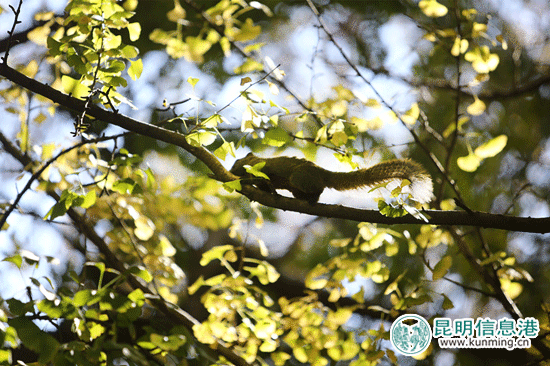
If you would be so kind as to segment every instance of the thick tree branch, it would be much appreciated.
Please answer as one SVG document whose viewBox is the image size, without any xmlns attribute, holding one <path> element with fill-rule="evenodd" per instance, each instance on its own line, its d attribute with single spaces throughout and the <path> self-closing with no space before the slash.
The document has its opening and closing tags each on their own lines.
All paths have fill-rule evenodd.
<svg viewBox="0 0 550 366">
<path fill-rule="evenodd" d="M 417 219 L 410 215 L 394 218 L 383 216 L 379 211 L 359 209 L 336 205 L 319 203 L 312 205 L 305 201 L 271 194 L 249 186 L 243 186 L 242 193 L 250 199 L 270 207 L 324 217 L 346 219 L 361 222 L 368 222 L 391 225 L 400 224 L 422 224 L 443 225 L 460 225 L 525 232 L 542 233 L 550 233 L 550 217 L 542 218 L 519 217 L 479 212 L 425 210 L 421 212 L 426 215 L 429 222 Z"/>
</svg>

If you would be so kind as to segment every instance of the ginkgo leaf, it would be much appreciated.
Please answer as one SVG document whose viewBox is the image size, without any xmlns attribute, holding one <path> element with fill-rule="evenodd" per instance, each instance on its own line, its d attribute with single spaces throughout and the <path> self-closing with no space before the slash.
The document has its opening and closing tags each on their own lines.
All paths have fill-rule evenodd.
<svg viewBox="0 0 550 366">
<path fill-rule="evenodd" d="M 406 123 L 407 124 L 415 124 L 418 119 L 420 111 L 418 104 L 419 103 L 414 103 L 408 111 L 401 116 L 402 121 Z"/>
<path fill-rule="evenodd" d="M 446 15 L 448 11 L 447 7 L 439 3 L 435 0 L 422 0 L 418 4 L 423 13 L 430 17 L 441 17 Z"/>
<path fill-rule="evenodd" d="M 476 155 L 472 153 L 466 156 L 460 157 L 457 160 L 457 164 L 459 168 L 467 172 L 474 172 L 479 166 L 482 160 L 482 158 L 481 158 Z"/>
<path fill-rule="evenodd" d="M 467 107 L 467 112 L 471 115 L 475 116 L 480 115 L 485 111 L 486 107 L 485 103 L 479 99 L 480 98 L 475 97 L 475 101 Z"/>
<path fill-rule="evenodd" d="M 507 143 L 508 137 L 505 135 L 501 135 L 492 139 L 476 148 L 474 152 L 475 155 L 481 158 L 487 158 L 495 156 L 503 150 Z"/>
</svg>

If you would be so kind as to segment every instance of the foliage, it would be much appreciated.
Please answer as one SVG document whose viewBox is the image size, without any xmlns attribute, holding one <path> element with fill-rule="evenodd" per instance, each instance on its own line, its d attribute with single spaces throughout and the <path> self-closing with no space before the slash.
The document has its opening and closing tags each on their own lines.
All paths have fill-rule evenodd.
<svg viewBox="0 0 550 366">
<path fill-rule="evenodd" d="M 0 131 L 3 154 L 12 156 L 4 174 L 12 185 L 17 179 L 26 182 L 21 190 L 3 192 L 0 238 L 8 243 L 0 266 L 17 271 L 26 282 L 17 293 L 0 300 L 0 365 L 14 362 L 62 365 L 251 364 L 375 365 L 401 362 L 388 343 L 390 322 L 406 312 L 425 316 L 539 318 L 543 328 L 548 326 L 547 236 L 512 234 L 477 221 L 478 210 L 495 223 L 505 214 L 515 217 L 532 215 L 530 205 L 548 211 L 548 164 L 547 73 L 538 58 L 514 45 L 507 22 L 484 13 L 484 6 L 465 1 L 400 1 L 400 7 L 334 1 L 319 9 L 309 0 L 302 5 L 238 0 L 204 1 L 174 0 L 172 9 L 152 9 L 146 1 L 69 0 L 62 15 L 48 10 L 34 14 L 36 24 L 26 31 L 22 46 L 13 28 L 5 42 L 0 74 L 6 78 L 0 86 L 6 121 L 19 120 L 17 128 Z M 410 200 L 410 181 L 377 185 L 368 193 L 372 210 L 362 209 L 374 222 L 352 223 L 338 207 L 307 203 L 262 192 L 271 202 L 226 170 L 244 148 L 268 156 L 298 152 L 308 159 L 353 170 L 366 162 L 409 155 L 427 167 L 436 185 L 431 210 Z M 418 46 L 410 51 L 417 59 L 404 76 L 386 67 L 381 36 L 368 37 L 394 22 L 419 28 Z M 306 61 L 291 46 L 311 22 L 316 33 L 312 57 Z M 33 246 L 29 230 L 17 220 L 26 217 L 58 234 Z M 543 335 L 522 356 L 527 363 L 550 359 L 550 350 Z M 449 356 L 462 364 L 478 364 L 480 355 L 468 349 Z M 445 351 L 434 346 L 418 357 L 433 365 Z M 318 218 L 286 216 L 273 208 L 318 214 Z M 266 178 L 262 163 L 244 168 L 255 177 Z M 15 16 L 14 28 L 23 9 L 13 4 L 1 17 Z M 50 240 L 69 249 L 69 257 L 50 248 Z M 469 215 L 469 226 L 457 225 L 453 217 Z M 106 123 L 112 123 L 127 130 L 117 135 Z M 313 72 L 310 80 L 302 73 L 304 61 Z M 36 92 L 26 78 L 37 80 L 43 89 Z M 447 220 L 440 226 L 429 224 L 435 216 Z M 295 17 L 308 17 L 303 25 L 295 26 Z M 522 232 L 521 220 L 508 229 Z M 98 118 L 98 110 L 109 114 L 110 120 Z M 272 203 L 273 209 L 246 198 Z M 393 139 L 401 133 L 407 134 L 407 141 Z M 14 62 L 21 53 L 26 59 L 19 65 Z M 0 276 L 10 282 L 8 269 Z"/>
</svg>

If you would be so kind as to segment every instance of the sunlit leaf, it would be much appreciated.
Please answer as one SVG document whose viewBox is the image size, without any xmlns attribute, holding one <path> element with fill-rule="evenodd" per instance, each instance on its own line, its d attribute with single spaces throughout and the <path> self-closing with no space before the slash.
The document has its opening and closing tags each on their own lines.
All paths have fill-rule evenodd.
<svg viewBox="0 0 550 366">
<path fill-rule="evenodd" d="M 420 113 L 420 109 L 419 108 L 418 103 L 414 103 L 408 111 L 402 115 L 401 114 L 401 119 L 406 123 L 411 125 L 415 124 L 418 119 Z"/>
<path fill-rule="evenodd" d="M 128 69 L 128 75 L 133 79 L 131 80 L 136 80 L 141 76 L 143 69 L 143 63 L 141 59 L 137 59 L 136 61 L 130 61 L 130 66 Z"/>
<path fill-rule="evenodd" d="M 199 132 L 194 132 L 187 135 L 185 137 L 188 143 L 194 146 L 208 146 L 210 145 L 215 141 L 217 137 L 216 133 L 208 131 L 197 131 Z"/>
<path fill-rule="evenodd" d="M 447 7 L 439 3 L 435 0 L 421 0 L 418 5 L 420 9 L 421 9 L 423 13 L 430 17 L 441 17 L 446 15 L 448 11 Z"/>
<path fill-rule="evenodd" d="M 247 18 L 238 33 L 233 36 L 233 37 L 235 41 L 244 42 L 249 41 L 257 37 L 261 32 L 261 27 L 259 26 L 255 26 L 252 20 L 253 19 Z"/>
<path fill-rule="evenodd" d="M 459 37 L 456 37 L 453 46 L 451 50 L 451 54 L 456 57 L 466 52 L 468 48 L 469 44 L 468 40 L 467 39 L 463 39 Z"/>
<path fill-rule="evenodd" d="M 244 167 L 247 173 L 251 174 L 257 177 L 263 178 L 269 180 L 269 177 L 264 173 L 260 170 L 265 166 L 266 162 L 264 161 L 251 166 L 245 165 Z"/>
<path fill-rule="evenodd" d="M 504 148 L 507 144 L 508 138 L 506 135 L 501 135 L 496 137 L 481 145 L 474 150 L 475 155 L 481 158 L 486 158 L 493 157 L 500 153 Z"/>
<path fill-rule="evenodd" d="M 482 160 L 481 158 L 476 155 L 472 153 L 466 156 L 460 157 L 457 160 L 457 164 L 459 168 L 467 172 L 474 172 L 479 166 Z"/>
<path fill-rule="evenodd" d="M 467 112 L 471 115 L 475 116 L 480 115 L 485 111 L 486 107 L 485 103 L 478 98 L 476 96 L 474 102 L 467 107 Z"/>
<path fill-rule="evenodd" d="M 491 53 L 488 46 L 474 47 L 474 48 L 465 54 L 465 59 L 473 64 L 472 66 L 477 73 L 485 74 L 496 69 L 500 61 L 499 56 L 495 53 Z"/>
<path fill-rule="evenodd" d="M 89 88 L 78 80 L 66 75 L 62 75 L 61 80 L 63 89 L 66 93 L 70 94 L 74 97 L 78 98 L 82 98 L 86 97 L 89 93 Z"/>
<path fill-rule="evenodd" d="M 235 157 L 235 146 L 233 141 L 229 142 L 225 141 L 220 147 L 216 149 L 213 153 L 215 156 L 224 161 L 228 154 L 233 157 Z"/>
<path fill-rule="evenodd" d="M 127 28 L 129 33 L 129 37 L 132 42 L 134 42 L 138 40 L 141 32 L 141 27 L 140 23 L 136 22 L 128 24 Z"/>
</svg>

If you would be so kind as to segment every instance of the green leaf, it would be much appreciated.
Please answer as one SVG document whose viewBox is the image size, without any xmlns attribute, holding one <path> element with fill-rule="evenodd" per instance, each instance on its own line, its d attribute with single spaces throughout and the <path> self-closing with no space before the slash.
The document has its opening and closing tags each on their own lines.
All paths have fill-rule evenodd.
<svg viewBox="0 0 550 366">
<path fill-rule="evenodd" d="M 224 245 L 222 246 L 217 246 L 209 250 L 203 254 L 200 263 L 201 266 L 205 266 L 213 260 L 217 259 L 220 260 L 225 257 L 226 253 L 229 252 L 233 252 L 234 254 L 234 247 L 231 245 Z"/>
<path fill-rule="evenodd" d="M 87 305 L 91 305 L 98 302 L 101 298 L 96 294 L 98 293 L 92 294 L 92 290 L 86 289 L 85 290 L 81 290 L 76 293 L 73 298 L 73 302 L 74 306 L 79 307 L 81 307 Z"/>
<path fill-rule="evenodd" d="M 442 294 L 442 295 L 444 299 L 442 304 L 442 308 L 445 310 L 448 310 L 454 308 L 454 305 L 450 299 L 444 294 Z"/>
<path fill-rule="evenodd" d="M 280 128 L 274 128 L 269 130 L 265 133 L 265 137 L 263 138 L 263 142 L 268 145 L 276 147 L 280 147 L 283 146 L 291 141 L 291 137 L 289 135 L 284 129 Z"/>
<path fill-rule="evenodd" d="M 126 178 L 117 181 L 113 184 L 112 189 L 114 191 L 118 192 L 122 194 L 127 194 L 125 193 L 132 194 L 141 193 L 142 191 L 141 186 L 131 178 Z"/>
<path fill-rule="evenodd" d="M 62 193 L 60 198 L 58 202 L 52 206 L 44 218 L 46 220 L 48 219 L 53 220 L 59 216 L 63 216 L 72 205 L 75 200 L 79 197 L 79 195 L 70 191 L 66 189 Z"/>
<path fill-rule="evenodd" d="M 14 298 L 10 298 L 12 299 L 5 300 L 8 305 L 9 310 L 13 315 L 18 316 L 22 316 L 26 314 L 28 312 L 32 312 L 34 307 L 34 303 L 30 301 L 26 303 Z"/>
<path fill-rule="evenodd" d="M 404 208 L 394 207 L 392 205 L 388 204 L 382 200 L 381 199 L 378 203 L 379 212 L 383 215 L 389 217 L 400 217 L 404 216 L 408 213 L 407 212 Z"/>
<path fill-rule="evenodd" d="M 47 364 L 51 362 L 57 353 L 60 347 L 60 345 L 58 341 L 50 335 L 40 330 L 36 324 L 35 324 L 29 319 L 25 317 L 17 317 L 8 320 L 8 324 L 16 330 L 20 339 L 27 348 L 38 354 L 38 362 L 41 364 Z"/>
<path fill-rule="evenodd" d="M 130 61 L 130 66 L 128 69 L 128 75 L 133 79 L 131 80 L 136 80 L 141 76 L 143 69 L 143 63 L 141 59 L 137 59 L 136 61 Z"/>
<path fill-rule="evenodd" d="M 177 350 L 186 343 L 186 337 L 181 334 L 176 334 L 168 336 L 161 335 L 153 333 L 150 336 L 151 343 L 152 343 L 159 348 L 164 351 L 175 351 Z"/>
<path fill-rule="evenodd" d="M 80 207 L 87 208 L 88 208 L 94 205 L 96 201 L 97 198 L 96 193 L 95 191 L 90 191 L 84 196 L 80 196 L 84 198 L 80 204 Z"/>
<path fill-rule="evenodd" d="M 433 272 L 432 277 L 434 281 L 440 279 L 446 275 L 448 271 L 452 264 L 452 256 L 448 255 L 444 257 L 435 265 Z"/>
<path fill-rule="evenodd" d="M 137 57 L 139 53 L 138 49 L 135 46 L 127 45 L 123 47 L 121 51 L 122 55 L 127 59 L 131 59 Z"/>
<path fill-rule="evenodd" d="M 219 114 L 214 114 L 202 122 L 201 121 L 201 126 L 205 127 L 206 128 L 216 128 L 219 124 L 225 122 Z"/>
<path fill-rule="evenodd" d="M 225 160 L 226 156 L 229 154 L 234 157 L 235 157 L 235 148 L 234 143 L 233 141 L 229 142 L 225 141 L 221 146 L 214 151 L 214 155 L 222 160 Z"/>
<path fill-rule="evenodd" d="M 231 193 L 236 190 L 236 191 L 240 191 L 242 189 L 241 180 L 236 180 L 232 181 L 223 183 L 223 187 L 229 192 Z"/>
<path fill-rule="evenodd" d="M 255 164 L 254 166 L 245 165 L 244 167 L 247 173 L 251 174 L 257 177 L 263 178 L 269 180 L 269 178 L 265 173 L 261 172 L 261 169 L 265 166 L 266 162 L 264 162 L 266 161 Z"/>
<path fill-rule="evenodd" d="M 65 93 L 71 94 L 73 97 L 80 98 L 84 98 L 88 96 L 89 92 L 89 88 L 85 84 L 80 82 L 81 81 L 66 75 L 61 76 L 61 84 Z"/>
<path fill-rule="evenodd" d="M 153 276 L 145 269 L 139 266 L 131 266 L 127 271 L 127 272 L 136 276 L 143 279 L 144 281 L 148 283 L 152 281 L 153 280 Z"/>
<path fill-rule="evenodd" d="M 17 254 L 12 256 L 4 258 L 2 261 L 14 263 L 19 269 L 21 269 L 22 262 L 22 258 L 20 254 Z"/>
<path fill-rule="evenodd" d="M 481 158 L 486 158 L 493 157 L 500 153 L 504 148 L 507 144 L 508 138 L 506 135 L 501 135 L 494 138 L 483 144 L 475 149 L 474 154 Z"/>
<path fill-rule="evenodd" d="M 216 133 L 208 131 L 197 131 L 199 132 L 194 132 L 189 134 L 185 136 L 186 140 L 190 145 L 198 147 L 211 145 L 216 139 L 217 136 Z"/>
</svg>

